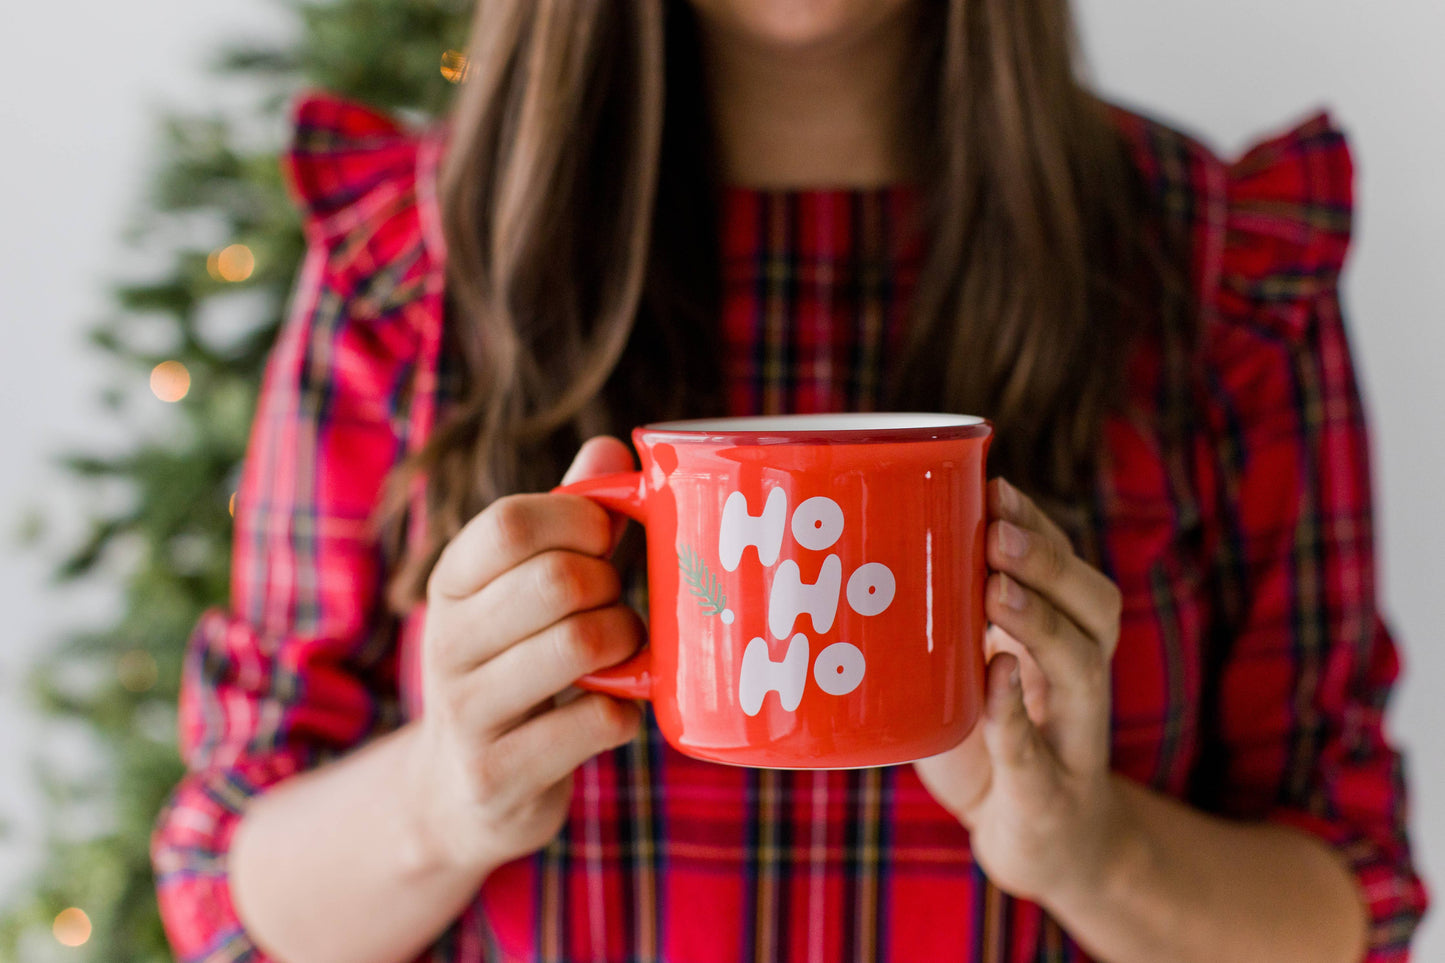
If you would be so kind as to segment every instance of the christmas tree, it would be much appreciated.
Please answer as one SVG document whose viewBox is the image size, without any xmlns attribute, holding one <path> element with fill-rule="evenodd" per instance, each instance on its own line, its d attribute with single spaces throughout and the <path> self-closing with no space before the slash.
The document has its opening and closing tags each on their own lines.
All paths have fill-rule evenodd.
<svg viewBox="0 0 1445 963">
<path fill-rule="evenodd" d="M 470 12 L 468 0 L 284 0 L 298 19 L 297 39 L 288 46 L 234 46 L 219 54 L 214 69 L 260 95 L 244 113 L 174 114 L 164 121 L 161 162 L 131 243 L 165 247 L 167 268 L 160 278 L 115 286 L 113 316 L 89 334 L 121 384 L 145 382 L 170 411 L 122 454 L 71 453 L 62 462 L 80 486 L 127 491 L 123 509 L 96 512 L 83 543 L 72 547 L 55 575 L 63 582 L 114 577 L 121 557 L 123 612 L 114 624 L 72 633 L 51 646 L 34 671 L 33 692 L 43 718 L 84 729 L 98 749 L 98 764 L 81 773 L 38 759 L 49 828 L 43 865 L 22 896 L 0 912 L 0 960 L 162 961 L 171 958 L 157 915 L 148 851 L 152 821 L 181 771 L 175 744 L 175 699 L 186 639 L 203 609 L 226 602 L 230 548 L 230 509 L 262 367 L 281 321 L 304 246 L 277 162 L 287 108 L 296 90 L 316 86 L 421 120 L 442 111 L 465 67 L 461 54 Z M 131 425 L 135 392 L 109 390 L 98 399 L 112 418 Z M 222 226 L 225 243 L 200 247 L 184 240 L 198 223 Z"/>
</svg>

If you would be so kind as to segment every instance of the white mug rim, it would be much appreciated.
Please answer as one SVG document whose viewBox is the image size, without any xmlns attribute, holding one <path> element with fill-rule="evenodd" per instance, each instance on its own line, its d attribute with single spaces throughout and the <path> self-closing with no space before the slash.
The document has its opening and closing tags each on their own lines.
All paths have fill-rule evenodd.
<svg viewBox="0 0 1445 963">
<path fill-rule="evenodd" d="M 991 433 L 991 425 L 987 419 L 972 415 L 932 412 L 871 412 L 727 417 L 664 421 L 645 425 L 638 431 L 649 436 L 664 435 L 700 441 L 707 439 L 728 439 L 758 443 L 829 441 L 852 443 L 872 441 L 904 441 L 977 437 Z"/>
</svg>

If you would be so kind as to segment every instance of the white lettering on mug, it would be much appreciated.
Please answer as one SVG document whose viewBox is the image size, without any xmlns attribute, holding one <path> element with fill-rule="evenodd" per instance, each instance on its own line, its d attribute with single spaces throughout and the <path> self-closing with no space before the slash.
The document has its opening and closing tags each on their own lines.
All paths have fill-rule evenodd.
<svg viewBox="0 0 1445 963">
<path fill-rule="evenodd" d="M 732 492 L 725 501 L 719 532 L 719 557 L 724 569 L 730 572 L 738 568 L 744 548 L 748 545 L 755 546 L 761 564 L 766 567 L 775 563 L 780 551 L 787 514 L 787 495 L 781 487 L 775 487 L 769 492 L 762 513 L 756 516 L 749 514 L 746 496 L 738 491 Z"/>
<path fill-rule="evenodd" d="M 836 543 L 841 536 L 844 526 L 844 515 L 842 509 L 833 499 L 821 495 L 805 499 L 794 512 L 791 523 L 791 529 L 794 539 L 805 548 L 817 551 L 826 550 Z"/>
<path fill-rule="evenodd" d="M 806 612 L 810 616 L 815 634 L 827 633 L 834 621 L 842 583 L 842 565 L 838 555 L 830 555 L 825 559 L 816 582 L 811 585 L 803 582 L 798 564 L 791 559 L 783 561 L 776 569 L 769 596 L 768 625 L 775 638 L 784 639 L 792 629 L 799 616 Z"/>
<path fill-rule="evenodd" d="M 844 586 L 842 561 L 839 554 L 829 554 L 823 561 L 815 583 L 803 583 L 799 562 L 789 559 L 779 562 L 784 534 L 788 529 L 799 548 L 822 553 L 838 544 L 845 526 L 845 514 L 836 500 L 818 495 L 801 501 L 789 520 L 787 495 L 781 486 L 769 490 L 760 515 L 750 514 L 747 497 L 740 491 L 730 493 L 724 505 L 718 536 L 718 556 L 725 571 L 736 571 L 747 546 L 754 545 L 761 565 L 774 569 L 768 600 L 768 631 L 779 641 L 792 635 L 782 659 L 774 662 L 767 639 L 754 636 L 743 652 L 737 689 L 740 706 L 748 716 L 758 715 L 768 692 L 778 692 L 780 708 L 791 713 L 800 706 L 811 663 L 813 679 L 824 693 L 843 697 L 859 688 L 866 673 L 866 661 L 860 647 L 842 641 L 827 646 L 812 660 L 807 634 L 794 631 L 800 615 L 809 615 L 813 634 L 824 634 L 832 630 L 843 595 L 854 613 L 870 617 L 888 610 L 896 594 L 896 579 L 887 564 L 867 562 L 852 573 Z M 735 613 L 729 608 L 720 612 L 724 624 L 733 624 Z M 928 562 L 931 576 L 931 531 Z M 685 575 L 690 571 L 681 553 Z M 692 585 L 694 595 L 699 595 L 698 585 Z"/>
<path fill-rule="evenodd" d="M 861 566 L 850 576 L 847 587 L 847 596 L 850 607 L 861 616 L 877 616 L 889 607 L 896 591 L 896 582 L 890 569 L 882 563 L 870 562 Z"/>
<path fill-rule="evenodd" d="M 814 665 L 813 673 L 815 681 L 826 693 L 836 696 L 846 695 L 856 689 L 863 679 L 866 669 L 865 660 L 860 648 L 845 642 L 828 645 L 820 652 Z"/>
<path fill-rule="evenodd" d="M 754 637 L 745 649 L 741 666 L 739 686 L 739 703 L 745 714 L 752 717 L 760 711 L 767 691 L 777 691 L 783 710 L 790 712 L 795 711 L 801 700 L 808 672 L 809 646 L 806 637 L 801 633 L 794 635 L 782 660 L 776 662 L 772 660 L 768 644 L 763 638 Z"/>
</svg>

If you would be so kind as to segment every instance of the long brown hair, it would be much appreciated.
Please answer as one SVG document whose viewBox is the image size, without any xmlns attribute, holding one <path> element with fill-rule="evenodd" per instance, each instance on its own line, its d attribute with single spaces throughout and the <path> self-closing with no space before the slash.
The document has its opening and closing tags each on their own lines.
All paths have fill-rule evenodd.
<svg viewBox="0 0 1445 963">
<path fill-rule="evenodd" d="M 719 296 L 715 170 L 705 107 L 698 24 L 686 0 L 479 0 L 473 31 L 470 77 L 456 102 L 441 189 L 448 258 L 447 346 L 460 367 L 456 410 L 394 478 L 382 511 L 399 520 L 408 479 L 426 475 L 429 523 L 424 547 L 395 567 L 389 598 L 399 612 L 418 601 L 438 553 L 468 518 L 505 493 L 552 487 L 582 440 L 656 419 L 718 413 L 721 394 L 713 342 Z M 1139 317 L 1126 294 L 1143 233 L 1130 164 L 1103 106 L 1077 79 L 1068 0 L 918 0 L 918 78 L 910 109 L 916 112 L 925 257 L 912 297 L 906 345 L 885 376 L 885 405 L 893 409 L 948 410 L 987 415 L 998 427 L 990 469 L 1060 503 L 1079 498 L 1090 482 L 1103 416 L 1122 394 L 1122 351 Z"/>
</svg>

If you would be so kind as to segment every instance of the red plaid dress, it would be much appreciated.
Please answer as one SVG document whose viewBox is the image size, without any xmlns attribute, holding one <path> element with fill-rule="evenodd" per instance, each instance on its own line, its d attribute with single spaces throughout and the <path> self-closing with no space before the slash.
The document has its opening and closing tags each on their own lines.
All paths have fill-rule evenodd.
<svg viewBox="0 0 1445 963">
<path fill-rule="evenodd" d="M 1123 630 L 1114 665 L 1114 767 L 1135 779 L 1215 813 L 1293 824 L 1335 846 L 1356 874 L 1370 911 L 1370 961 L 1402 960 L 1427 898 L 1409 860 L 1401 763 L 1382 732 L 1384 703 L 1398 671 L 1396 651 L 1376 609 L 1368 442 L 1336 289 L 1350 230 L 1352 168 L 1342 135 L 1322 116 L 1227 163 L 1167 127 L 1118 111 L 1115 118 L 1161 211 L 1190 241 L 1204 344 L 1190 357 L 1176 333 L 1188 299 L 1161 306 L 1156 347 L 1138 351 L 1130 370 L 1130 411 L 1107 424 L 1105 465 L 1077 542 L 1123 589 Z M 443 261 L 435 208 L 439 134 L 414 135 L 374 112 L 323 96 L 303 101 L 287 169 L 304 209 L 311 246 L 290 317 L 269 363 L 237 503 L 232 607 L 207 613 L 195 632 L 183 683 L 179 734 L 189 772 L 160 818 L 153 846 L 163 918 L 183 961 L 264 960 L 239 923 L 227 885 L 226 853 L 247 799 L 419 712 L 414 670 L 422 612 L 397 623 L 381 609 L 382 560 L 365 524 L 387 470 L 422 443 L 446 403 L 448 359 L 441 353 Z M 966 832 L 927 795 L 910 766 L 839 773 L 755 771 L 699 763 L 673 752 L 650 726 L 638 740 L 581 768 L 569 823 L 553 845 L 497 871 L 425 961 L 971 961 L 1084 960 L 1083 954 L 1037 906 L 1001 894 L 972 861 Z M 724 197 L 724 369 L 734 413 L 837 410 L 871 406 L 919 264 L 919 243 L 901 230 L 907 189 L 767 192 L 730 188 Z"/>
</svg>

